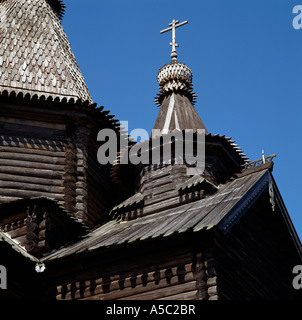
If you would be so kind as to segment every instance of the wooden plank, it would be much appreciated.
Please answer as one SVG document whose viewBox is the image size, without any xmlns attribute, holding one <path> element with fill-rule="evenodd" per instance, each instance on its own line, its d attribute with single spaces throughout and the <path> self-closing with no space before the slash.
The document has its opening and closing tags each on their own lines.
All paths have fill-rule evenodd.
<svg viewBox="0 0 302 320">
<path fill-rule="evenodd" d="M 27 183 L 29 182 L 34 184 L 43 185 L 62 187 L 63 187 L 64 181 L 60 179 L 49 179 L 34 177 L 28 176 L 24 176 L 8 174 L 4 174 L 0 173 L 0 181 L 11 181 L 23 183 Z"/>
<path fill-rule="evenodd" d="M 0 179 L 0 189 L 12 189 L 21 190 L 26 191 L 24 190 L 30 191 L 28 190 L 45 192 L 49 193 L 62 194 L 64 193 L 64 187 L 52 186 L 50 182 L 49 185 L 42 185 L 29 183 L 30 179 L 29 178 L 28 182 L 11 181 L 1 181 Z"/>
<path fill-rule="evenodd" d="M 21 168 L 40 169 L 42 169 L 51 170 L 64 172 L 64 164 L 59 165 L 57 164 L 53 164 L 53 162 L 50 166 L 50 163 L 36 162 L 28 160 L 29 161 L 23 160 L 1 159 L 0 157 L 0 166 L 16 167 Z"/>
<path fill-rule="evenodd" d="M 49 197 L 53 199 L 59 200 L 63 200 L 64 199 L 64 195 L 62 194 L 57 194 L 45 192 L 35 191 L 29 191 L 14 189 L 0 188 L 0 199 L 4 197 L 2 196 L 8 197 L 25 198 L 36 197 L 40 197 L 44 196 Z"/>
<path fill-rule="evenodd" d="M 217 286 L 210 286 L 208 289 L 208 295 L 211 296 L 217 295 Z"/>
<path fill-rule="evenodd" d="M 6 123 L 4 124 L 3 124 L 1 129 L 0 132 L 2 132 L 8 135 L 16 135 L 24 137 L 33 136 L 37 137 L 41 137 L 50 139 L 55 136 L 55 139 L 65 139 L 66 135 L 66 131 L 60 131 L 52 129 L 47 128 L 37 127 L 18 125 L 14 125 Z"/>
<path fill-rule="evenodd" d="M 18 228 L 14 230 L 7 232 L 12 239 L 22 236 L 26 235 L 27 233 L 27 227 L 26 225 L 20 228 Z"/>
<path fill-rule="evenodd" d="M 196 300 L 197 290 L 193 290 L 193 291 L 184 292 L 182 293 L 169 296 L 161 297 L 163 298 L 159 298 L 156 300 L 184 300 L 182 301 L 189 300 Z"/>
<path fill-rule="evenodd" d="M 27 234 L 25 234 L 25 235 L 14 238 L 14 240 L 16 243 L 20 243 L 21 245 L 25 245 L 25 244 L 27 241 L 26 236 L 27 238 Z"/>
<path fill-rule="evenodd" d="M 24 170 L 24 168 L 13 167 L 7 166 L 0 166 L 0 173 L 17 175 L 22 176 L 37 177 L 42 178 L 58 179 L 62 179 L 62 176 L 64 172 L 60 172 L 52 170 L 40 169 L 31 168 L 30 170 Z"/>
<path fill-rule="evenodd" d="M 166 192 L 173 191 L 175 195 L 176 191 L 175 193 L 175 187 L 174 183 L 168 182 L 170 183 L 168 183 L 164 185 L 159 187 L 160 186 L 153 187 L 152 192 L 152 197 L 156 197 L 168 193 Z"/>
<path fill-rule="evenodd" d="M 56 153 L 55 152 L 50 156 L 26 153 L 8 152 L 0 152 L 0 159 L 6 159 L 13 160 L 26 161 L 44 163 L 58 165 L 65 165 L 66 160 L 65 157 L 56 157 Z"/>
<path fill-rule="evenodd" d="M 60 130 L 64 130 L 66 129 L 66 125 L 64 124 L 60 124 L 55 122 L 45 121 L 38 121 L 30 119 L 31 120 L 27 120 L 23 118 L 22 119 L 18 118 L 6 117 L 0 116 L 0 122 L 6 123 L 19 125 L 23 126 L 36 127 L 40 127 L 49 129 Z"/>
<path fill-rule="evenodd" d="M 0 152 L 1 154 L 5 153 L 5 152 L 10 154 L 13 153 L 22 153 L 31 155 L 35 155 L 48 156 L 53 157 L 54 155 L 57 157 L 64 158 L 66 157 L 66 153 L 63 151 L 54 150 L 52 151 L 36 149 L 31 148 L 27 147 L 17 146 L 19 147 L 8 146 L 4 146 L 0 145 Z M 1 142 L 1 138 L 0 140 Z"/>
</svg>

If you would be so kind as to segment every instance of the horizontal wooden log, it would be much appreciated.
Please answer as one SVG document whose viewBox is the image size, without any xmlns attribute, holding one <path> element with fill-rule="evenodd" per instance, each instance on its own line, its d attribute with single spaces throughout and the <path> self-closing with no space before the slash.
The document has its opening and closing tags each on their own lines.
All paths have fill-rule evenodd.
<svg viewBox="0 0 302 320">
<path fill-rule="evenodd" d="M 28 227 L 24 226 L 20 228 L 18 228 L 16 229 L 8 232 L 8 233 L 12 239 L 22 236 L 27 234 L 27 228 Z"/>
<path fill-rule="evenodd" d="M 50 230 L 51 228 L 51 221 L 50 217 L 47 217 L 41 221 L 39 225 L 39 229 L 43 230 L 44 229 Z"/>
<path fill-rule="evenodd" d="M 37 223 L 33 221 L 32 222 L 28 222 L 27 226 L 26 227 L 28 234 L 29 232 L 33 232 L 36 233 L 39 229 L 39 227 Z"/>
<path fill-rule="evenodd" d="M 208 295 L 211 296 L 217 295 L 217 286 L 212 286 L 208 288 Z"/>
<path fill-rule="evenodd" d="M 210 286 L 215 286 L 217 283 L 217 277 L 216 276 L 214 277 L 208 278 L 207 281 L 207 285 Z"/>
<path fill-rule="evenodd" d="M 4 181 L 26 183 L 28 183 L 40 185 L 54 186 L 63 187 L 63 180 L 61 179 L 49 179 L 34 177 L 25 176 L 8 174 L 4 174 L 0 173 L 0 181 L 4 183 Z"/>
<path fill-rule="evenodd" d="M 14 241 L 21 244 L 21 245 L 25 245 L 25 244 L 27 241 L 26 237 L 27 233 L 25 235 L 19 236 L 15 238 L 14 237 Z"/>
<path fill-rule="evenodd" d="M 30 233 L 27 233 L 26 238 L 28 241 L 34 241 L 36 244 L 38 241 L 38 235 L 32 232 L 28 232 Z"/>
<path fill-rule="evenodd" d="M 1 181 L 0 179 L 0 188 L 14 189 L 29 190 L 45 192 L 52 193 L 64 193 L 64 187 L 52 186 L 50 181 L 49 185 L 44 184 L 46 185 L 33 184 L 30 177 L 27 177 L 28 181 L 26 182 L 12 181 Z"/>
<path fill-rule="evenodd" d="M 52 249 L 51 246 L 50 241 L 46 239 L 44 240 L 42 240 L 38 242 L 38 247 L 39 251 L 43 252 L 44 253 L 50 251 Z"/>
<path fill-rule="evenodd" d="M 64 171 L 57 171 L 49 169 L 40 169 L 30 168 L 30 170 L 24 170 L 24 168 L 15 167 L 9 166 L 0 166 L 0 173 L 16 175 L 23 176 L 37 177 L 41 178 L 58 179 L 62 179 L 63 174 L 64 176 Z"/>
<path fill-rule="evenodd" d="M 18 147 L 8 146 L 4 146 L 0 145 L 0 152 L 1 154 L 5 152 L 8 153 L 23 154 L 27 155 L 44 156 L 52 157 L 54 156 L 58 158 L 66 158 L 66 153 L 65 151 L 61 151 L 55 150 L 51 151 L 40 149 L 36 149 L 28 147 L 23 146 Z"/>
<path fill-rule="evenodd" d="M 30 240 L 26 242 L 25 245 L 25 249 L 29 252 L 33 252 L 33 253 L 37 252 L 38 248 L 38 246 L 36 242 L 32 240 Z"/>
<path fill-rule="evenodd" d="M 62 131 L 66 130 L 66 125 L 53 122 L 43 121 L 38 121 L 31 119 L 25 120 L 27 119 L 22 118 L 22 119 L 7 117 L 0 117 L 0 121 L 9 124 L 19 126 L 24 126 L 33 127 L 50 129 L 57 130 L 62 130 Z"/>
<path fill-rule="evenodd" d="M 5 203 L 18 200 L 21 198 L 19 197 L 14 197 L 10 196 L 0 195 L 0 203 Z"/>
<path fill-rule="evenodd" d="M 41 230 L 38 235 L 38 237 L 39 241 L 44 240 L 50 237 L 51 233 L 52 232 L 46 229 L 43 230 Z"/>
<path fill-rule="evenodd" d="M 55 152 L 50 156 L 41 155 L 25 153 L 7 152 L 1 152 L 0 155 L 0 159 L 6 160 L 5 159 L 20 161 L 29 161 L 42 163 L 47 164 L 59 165 L 63 165 L 67 162 L 66 161 L 65 157 L 57 157 Z"/>
<path fill-rule="evenodd" d="M 54 164 L 38 162 L 34 162 L 30 160 L 19 160 L 5 159 L 1 159 L 0 157 L 0 166 L 5 166 L 21 168 L 40 169 L 50 170 L 59 171 L 64 171 L 64 164 L 60 165 L 58 164 Z"/>
<path fill-rule="evenodd" d="M 64 196 L 63 194 L 52 193 L 35 191 L 27 191 L 21 190 L 15 189 L 17 190 L 12 189 L 0 188 L 0 198 L 1 200 L 2 196 L 9 197 L 21 198 L 34 197 L 49 197 L 56 200 L 63 200 Z"/>
<path fill-rule="evenodd" d="M 157 298 L 157 300 L 183 300 L 181 301 L 188 300 L 196 300 L 197 290 L 193 290 L 193 291 L 184 292 L 179 294 L 171 295 L 166 296 L 161 298 Z"/>
</svg>

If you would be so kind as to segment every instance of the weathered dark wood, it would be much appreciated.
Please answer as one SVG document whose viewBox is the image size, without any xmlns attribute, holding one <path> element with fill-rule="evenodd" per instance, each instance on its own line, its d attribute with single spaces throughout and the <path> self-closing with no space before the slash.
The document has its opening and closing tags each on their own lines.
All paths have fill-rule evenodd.
<svg viewBox="0 0 302 320">
<path fill-rule="evenodd" d="M 149 292 L 138 294 L 131 296 L 119 299 L 120 300 L 153 300 L 165 297 L 168 297 L 172 295 L 181 294 L 194 290 L 196 286 L 196 282 L 194 281 L 190 281 L 192 282 L 185 283 L 180 285 L 174 284 L 170 287 L 161 287 L 158 291 L 157 289 L 153 290 L 150 290 Z M 195 294 L 196 296 L 196 292 L 195 290 Z"/>
<path fill-rule="evenodd" d="M 25 245 L 25 249 L 30 253 L 32 254 L 36 254 L 38 251 L 38 246 L 36 242 L 31 240 L 29 241 L 27 241 Z"/>
<path fill-rule="evenodd" d="M 16 229 L 8 232 L 8 233 L 12 239 L 22 236 L 26 235 L 27 233 L 27 226 L 22 226 L 24 227 L 18 228 Z"/>
<path fill-rule="evenodd" d="M 166 296 L 161 298 L 157 298 L 157 300 L 180 300 L 184 301 L 189 300 L 196 300 L 196 296 L 197 294 L 196 290 L 192 290 L 194 291 L 183 292 L 179 294 L 175 294 Z"/>
<path fill-rule="evenodd" d="M 45 185 L 33 184 L 29 182 L 32 182 L 30 177 L 27 182 L 11 181 L 0 181 L 0 188 L 7 189 L 16 189 L 16 190 L 20 189 L 23 191 L 27 190 L 38 191 L 42 192 L 49 193 L 59 194 L 64 192 L 64 188 L 60 186 L 54 186 L 43 184 Z M 44 182 L 45 184 L 45 179 Z"/>
<path fill-rule="evenodd" d="M 6 174 L 1 174 L 0 172 L 0 180 L 3 184 L 6 181 L 12 182 L 25 183 L 29 183 L 36 185 L 42 185 L 62 187 L 63 185 L 63 180 L 61 179 L 48 179 L 35 177 L 31 177 L 18 175 Z"/>
<path fill-rule="evenodd" d="M 42 218 L 44 218 L 39 224 L 39 229 L 43 230 L 44 229 L 50 230 L 51 228 L 51 220 L 49 216 L 45 217 Z"/>
<path fill-rule="evenodd" d="M 186 271 L 173 276 L 173 272 L 168 277 L 164 270 L 158 273 L 151 274 L 151 278 L 148 274 L 133 277 L 126 279 L 117 280 L 109 283 L 108 284 L 104 283 L 93 288 L 94 289 L 88 287 L 82 294 L 81 290 L 65 295 L 65 300 L 72 297 L 77 298 L 85 298 L 101 300 L 106 299 L 115 299 L 129 297 L 147 292 L 146 295 L 162 295 L 163 288 L 171 287 L 168 291 L 174 294 L 179 293 L 178 289 L 186 290 L 186 283 L 189 282 L 190 289 L 195 289 L 196 285 L 195 281 L 192 281 L 194 277 L 192 272 L 186 273 Z M 175 288 L 172 287 L 180 283 L 181 280 L 182 284 Z M 159 280 L 154 281 L 154 277 Z M 106 288 L 110 288 L 108 292 Z M 153 292 L 155 289 L 157 293 Z M 189 269 L 191 269 L 190 265 Z"/>
<path fill-rule="evenodd" d="M 107 300 L 112 299 L 194 299 L 207 300 L 228 299 L 275 299 L 296 297 L 292 292 L 292 265 L 301 264 L 301 247 L 271 175 L 272 163 L 261 165 L 259 161 L 244 164 L 245 158 L 232 139 L 206 133 L 205 150 L 205 171 L 201 176 L 209 181 L 202 183 L 199 176 L 191 180 L 186 173 L 186 167 L 175 165 L 173 161 L 184 155 L 161 154 L 159 165 L 120 165 L 119 160 L 113 165 L 99 165 L 97 158 L 98 143 L 97 136 L 100 129 L 111 128 L 118 132 L 117 121 L 110 112 L 91 104 L 91 97 L 76 64 L 57 16 L 62 16 L 62 1 L 49 1 L 50 7 L 45 1 L 25 1 L 21 7 L 16 1 L 0 13 L 5 32 L 0 40 L 3 53 L 1 57 L 0 97 L 0 196 L 1 258 L 13 273 L 9 278 L 16 294 L 26 298 Z M 196 99 L 189 68 L 173 59 L 173 63 L 164 66 L 159 75 L 169 77 L 159 83 L 161 91 L 155 101 L 161 105 L 154 129 L 196 129 L 205 128 L 193 105 Z M 36 275 L 33 262 L 38 258 L 46 265 L 46 273 Z M 163 138 L 157 150 L 171 147 L 174 154 L 176 144 Z M 90 234 L 82 238 L 84 228 L 74 218 L 91 227 Z M 47 29 L 49 37 L 42 37 L 36 31 L 42 27 Z M 198 142 L 196 133 L 182 144 Z M 268 197 L 267 186 L 277 191 Z M 275 201 L 276 212 L 272 216 L 271 205 Z M 114 208 L 113 214 L 115 221 L 110 221 L 109 212 Z M 260 165 L 256 168 L 247 169 L 251 166 Z M 32 21 L 32 28 L 27 28 Z"/>
</svg>

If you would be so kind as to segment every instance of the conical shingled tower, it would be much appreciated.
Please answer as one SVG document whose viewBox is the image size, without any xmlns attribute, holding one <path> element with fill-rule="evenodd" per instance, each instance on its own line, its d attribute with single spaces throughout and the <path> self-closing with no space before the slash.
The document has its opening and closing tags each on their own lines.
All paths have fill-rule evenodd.
<svg viewBox="0 0 302 320">
<path fill-rule="evenodd" d="M 155 100 L 157 104 L 161 106 L 159 113 L 154 126 L 154 129 L 160 129 L 162 134 L 166 134 L 176 129 L 176 130 L 193 129 L 194 132 L 198 129 L 205 129 L 205 127 L 197 112 L 194 107 L 194 103 L 196 99 L 196 95 L 193 91 L 192 76 L 192 72 L 185 64 L 172 60 L 172 62 L 162 67 L 159 71 L 157 79 L 160 86 L 159 88 L 160 92 Z"/>
<path fill-rule="evenodd" d="M 45 0 L 6 0 L 0 2 L 0 92 L 7 90 L 9 94 L 14 91 L 17 95 L 21 92 L 24 96 L 28 94 L 31 96 L 35 95 L 39 98 L 44 95 L 46 99 L 50 97 L 62 99 L 63 98 L 93 102 L 82 75 L 71 50 L 69 42 L 65 34 L 59 18 L 63 15 L 64 6 L 62 2 L 58 0 L 47 1 Z"/>
<path fill-rule="evenodd" d="M 61 0 L 0 0 L 0 168 L 0 204 L 8 202 L 21 201 L 25 208 L 30 198 L 35 204 L 35 199 L 41 197 L 53 200 L 72 216 L 85 225 L 91 227 L 108 219 L 108 213 L 112 205 L 109 168 L 98 163 L 96 156 L 99 145 L 97 141 L 97 133 L 104 127 L 119 131 L 118 121 L 102 107 L 98 108 L 94 104 L 78 66 L 60 21 L 65 7 Z"/>
</svg>

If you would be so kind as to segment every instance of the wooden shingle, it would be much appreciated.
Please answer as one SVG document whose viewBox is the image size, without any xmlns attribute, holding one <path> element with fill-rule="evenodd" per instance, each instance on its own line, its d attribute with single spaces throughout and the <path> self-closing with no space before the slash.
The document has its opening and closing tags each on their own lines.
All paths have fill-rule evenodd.
<svg viewBox="0 0 302 320">
<path fill-rule="evenodd" d="M 92 102 L 90 94 L 71 50 L 69 42 L 65 34 L 59 18 L 63 15 L 64 7 L 62 1 L 56 0 L 51 1 L 41 0 L 11 0 L 9 1 L 0 1 L 0 45 L 4 50 L 1 51 L 0 93 L 6 90 L 10 93 L 15 90 L 16 95 L 21 91 L 24 95 L 28 93 L 32 96 L 36 94 L 38 98 L 43 94 L 47 99 L 50 95 L 54 99 L 57 97 L 62 98 L 86 101 Z M 33 21 L 29 26 L 28 21 Z"/>
</svg>

